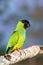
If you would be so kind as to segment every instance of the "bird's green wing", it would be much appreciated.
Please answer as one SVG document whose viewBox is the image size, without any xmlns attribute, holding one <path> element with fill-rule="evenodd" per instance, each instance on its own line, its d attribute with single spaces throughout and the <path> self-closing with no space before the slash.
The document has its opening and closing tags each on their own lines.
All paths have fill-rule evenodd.
<svg viewBox="0 0 43 65">
<path fill-rule="evenodd" d="M 6 48 L 6 53 L 11 53 L 13 50 L 12 49 L 17 43 L 19 39 L 19 33 L 16 31 L 14 31 L 12 35 L 11 35 Z"/>
</svg>

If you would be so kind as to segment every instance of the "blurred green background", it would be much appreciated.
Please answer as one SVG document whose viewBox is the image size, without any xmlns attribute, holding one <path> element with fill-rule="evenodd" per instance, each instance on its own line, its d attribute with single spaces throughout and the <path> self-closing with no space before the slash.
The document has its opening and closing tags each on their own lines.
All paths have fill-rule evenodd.
<svg viewBox="0 0 43 65">
<path fill-rule="evenodd" d="M 26 41 L 23 47 L 24 48 L 28 47 L 32 45 L 43 45 L 43 0 L 0 0 L 0 54 L 4 54 L 7 43 L 10 36 L 14 30 L 16 26 L 18 20 L 19 21 L 21 19 L 26 19 L 30 21 L 30 25 L 31 25 L 29 29 L 27 30 L 27 34 Z"/>
</svg>

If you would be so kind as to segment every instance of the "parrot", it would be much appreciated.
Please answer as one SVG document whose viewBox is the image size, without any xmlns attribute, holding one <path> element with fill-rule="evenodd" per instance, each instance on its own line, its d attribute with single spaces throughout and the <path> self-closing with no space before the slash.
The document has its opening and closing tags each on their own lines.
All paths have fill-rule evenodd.
<svg viewBox="0 0 43 65">
<path fill-rule="evenodd" d="M 12 53 L 14 50 L 21 49 L 25 41 L 26 37 L 26 29 L 30 27 L 30 22 L 27 20 L 19 20 L 17 24 L 16 28 L 11 35 L 8 41 L 6 48 L 6 52 L 4 53 L 8 54 Z"/>
</svg>

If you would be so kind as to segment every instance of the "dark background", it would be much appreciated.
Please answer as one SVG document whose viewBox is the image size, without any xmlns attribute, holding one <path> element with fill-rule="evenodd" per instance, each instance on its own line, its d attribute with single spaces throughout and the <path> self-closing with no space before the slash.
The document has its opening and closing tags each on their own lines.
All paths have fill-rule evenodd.
<svg viewBox="0 0 43 65">
<path fill-rule="evenodd" d="M 12 65 L 43 65 L 43 55 L 37 55 L 37 56 L 30 59 L 27 59 L 22 61 Z"/>
</svg>

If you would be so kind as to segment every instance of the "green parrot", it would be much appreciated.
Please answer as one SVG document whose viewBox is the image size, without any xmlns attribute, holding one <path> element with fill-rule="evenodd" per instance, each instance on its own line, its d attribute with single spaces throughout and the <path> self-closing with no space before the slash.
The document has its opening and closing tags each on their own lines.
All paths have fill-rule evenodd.
<svg viewBox="0 0 43 65">
<path fill-rule="evenodd" d="M 23 46 L 26 36 L 26 29 L 31 26 L 30 25 L 29 21 L 25 20 L 22 20 L 18 21 L 18 22 L 17 26 L 15 30 L 11 35 L 6 48 L 6 54 L 10 54 L 11 53 L 15 50 L 19 49 Z"/>
</svg>

